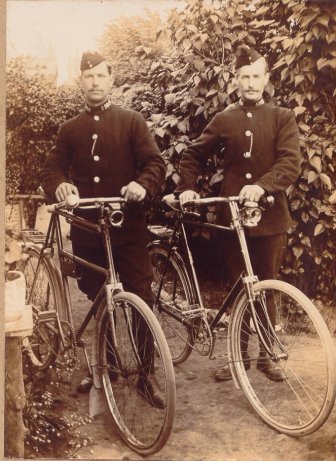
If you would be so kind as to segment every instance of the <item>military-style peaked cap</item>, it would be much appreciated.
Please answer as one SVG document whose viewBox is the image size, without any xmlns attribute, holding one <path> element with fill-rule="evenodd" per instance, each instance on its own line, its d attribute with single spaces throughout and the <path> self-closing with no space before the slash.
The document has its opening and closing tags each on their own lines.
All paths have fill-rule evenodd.
<svg viewBox="0 0 336 461">
<path fill-rule="evenodd" d="M 235 68 L 238 69 L 246 65 L 249 65 L 253 63 L 257 60 L 263 56 L 260 54 L 255 50 L 247 45 L 242 45 L 238 47 L 238 49 L 236 55 Z"/>
<path fill-rule="evenodd" d="M 80 70 L 82 71 L 93 68 L 94 67 L 102 62 L 107 61 L 105 60 L 107 59 L 97 52 L 91 51 L 87 51 L 83 53 L 80 65 Z"/>
</svg>

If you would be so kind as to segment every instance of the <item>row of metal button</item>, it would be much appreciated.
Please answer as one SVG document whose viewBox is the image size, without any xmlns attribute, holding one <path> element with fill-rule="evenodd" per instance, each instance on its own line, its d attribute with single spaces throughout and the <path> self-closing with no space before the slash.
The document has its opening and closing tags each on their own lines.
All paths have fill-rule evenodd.
<svg viewBox="0 0 336 461">
<path fill-rule="evenodd" d="M 98 162 L 100 159 L 101 158 L 97 155 L 94 155 L 93 157 L 94 161 Z M 99 183 L 100 181 L 100 177 L 96 176 L 93 179 L 95 183 Z M 99 121 L 99 119 L 100 119 L 98 115 L 94 115 L 93 117 L 95 121 Z M 98 136 L 95 132 L 92 136 L 93 141 L 94 140 L 98 138 Z"/>
<path fill-rule="evenodd" d="M 251 153 L 252 152 L 248 151 L 243 154 L 244 158 L 249 158 L 251 157 Z M 250 130 L 246 130 L 245 133 L 246 136 L 249 137 L 253 134 L 252 133 Z M 246 173 L 245 176 L 246 179 L 250 179 L 252 178 L 252 174 L 250 173 Z M 246 114 L 248 118 L 252 118 L 252 114 L 251 112 L 247 112 Z"/>
</svg>

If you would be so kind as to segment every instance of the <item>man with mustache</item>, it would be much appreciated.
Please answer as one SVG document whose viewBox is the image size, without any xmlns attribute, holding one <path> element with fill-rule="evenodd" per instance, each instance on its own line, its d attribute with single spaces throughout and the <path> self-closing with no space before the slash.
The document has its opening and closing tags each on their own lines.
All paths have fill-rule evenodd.
<svg viewBox="0 0 336 461">
<path fill-rule="evenodd" d="M 287 246 L 287 237 L 286 232 L 291 224 L 291 220 L 285 191 L 299 176 L 301 169 L 301 160 L 298 130 L 294 115 L 291 110 L 273 105 L 264 101 L 263 94 L 269 79 L 268 65 L 264 57 L 247 45 L 241 45 L 237 52 L 235 64 L 236 78 L 240 95 L 240 100 L 215 116 L 197 140 L 184 151 L 180 164 L 180 182 L 176 190 L 182 205 L 191 200 L 199 197 L 197 190 L 197 179 L 209 156 L 223 150 L 223 179 L 220 196 L 239 195 L 241 201 L 258 201 L 264 194 L 272 194 L 275 199 L 274 206 L 265 211 L 258 226 L 247 230 L 247 241 L 254 271 L 260 280 L 276 278 Z M 230 278 L 234 282 L 243 270 L 243 261 L 236 235 L 229 234 L 221 243 Z M 280 381 L 284 379 L 281 373 L 261 351 L 256 367 L 271 380 Z M 219 382 L 233 378 L 228 365 L 215 372 L 215 378 Z M 223 209 L 218 212 L 218 222 L 228 224 L 227 208 Z M 274 326 L 276 318 L 275 306 L 271 306 L 268 313 Z M 250 366 L 250 362 L 247 356 L 245 364 L 247 370 Z"/>
<path fill-rule="evenodd" d="M 106 59 L 97 52 L 85 52 L 82 57 L 80 66 L 81 74 L 81 86 L 84 94 L 85 106 L 84 110 L 61 126 L 56 140 L 56 144 L 46 161 L 43 172 L 42 183 L 44 190 L 52 200 L 63 201 L 70 194 L 76 194 L 82 197 L 123 196 L 128 202 L 139 203 L 146 199 L 151 200 L 156 195 L 164 181 L 166 168 L 154 139 L 150 133 L 145 120 L 139 113 L 113 104 L 109 96 L 113 81 L 112 70 Z M 151 307 L 153 301 L 151 286 L 152 278 L 152 269 L 146 245 L 147 241 L 146 226 L 143 209 L 138 206 L 128 206 L 124 211 L 124 225 L 120 228 L 113 227 L 110 234 L 115 265 L 124 289 L 138 295 Z M 73 226 L 70 233 L 74 254 L 97 265 L 105 266 L 106 262 L 100 235 L 88 233 L 77 227 Z M 79 288 L 93 301 L 104 281 L 104 277 L 83 267 L 78 280 Z M 139 391 L 155 406 L 162 408 L 164 404 L 159 391 L 149 377 L 147 382 L 138 381 Z M 98 216 L 96 210 L 75 210 L 76 214 L 97 223 Z M 152 362 L 153 344 L 143 344 L 144 362 Z M 88 391 L 93 383 L 86 378 L 78 388 L 80 392 Z"/>
</svg>

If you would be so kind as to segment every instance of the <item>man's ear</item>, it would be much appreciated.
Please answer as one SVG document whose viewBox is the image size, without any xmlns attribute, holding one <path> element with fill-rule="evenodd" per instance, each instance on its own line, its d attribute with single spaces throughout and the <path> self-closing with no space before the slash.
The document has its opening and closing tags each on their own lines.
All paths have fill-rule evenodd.
<svg viewBox="0 0 336 461">
<path fill-rule="evenodd" d="M 266 72 L 265 77 L 265 86 L 268 84 L 270 76 L 270 73 L 268 72 Z"/>
</svg>

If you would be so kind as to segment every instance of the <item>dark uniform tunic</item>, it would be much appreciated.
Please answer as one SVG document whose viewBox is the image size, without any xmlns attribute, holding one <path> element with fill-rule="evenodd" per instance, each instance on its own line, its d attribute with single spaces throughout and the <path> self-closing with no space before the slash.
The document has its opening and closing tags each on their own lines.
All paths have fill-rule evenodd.
<svg viewBox="0 0 336 461">
<path fill-rule="evenodd" d="M 279 255 L 285 243 L 285 234 L 291 223 L 285 190 L 299 177 L 301 160 L 298 129 L 292 111 L 266 103 L 262 100 L 256 104 L 247 104 L 240 102 L 215 115 L 201 135 L 184 153 L 180 163 L 181 180 L 175 192 L 181 193 L 186 190 L 195 190 L 196 180 L 209 156 L 220 149 L 224 149 L 223 167 L 224 175 L 220 195 L 238 195 L 244 185 L 256 184 L 275 197 L 275 202 L 273 207 L 264 212 L 261 220 L 257 227 L 248 229 L 248 242 L 254 268 L 260 278 L 275 278 L 281 259 Z M 240 273 L 242 266 L 240 250 L 233 239 L 228 238 L 225 246 L 226 260 L 234 278 Z M 224 207 L 219 213 L 218 218 L 219 222 L 227 224 L 229 219 L 228 208 Z M 264 254 L 270 255 L 268 261 Z"/>
<path fill-rule="evenodd" d="M 109 101 L 98 108 L 87 108 L 78 115 L 64 123 L 61 127 L 55 145 L 44 166 L 42 181 L 45 192 L 51 197 L 55 197 L 56 189 L 61 182 L 71 182 L 77 186 L 80 197 L 120 196 L 120 189 L 134 180 L 146 189 L 146 197 L 153 198 L 161 187 L 165 177 L 165 165 L 158 148 L 142 116 L 137 112 L 114 105 Z M 146 227 L 143 212 L 139 206 L 134 206 L 125 211 L 125 221 L 123 227 L 111 229 L 111 237 L 116 266 L 125 289 L 134 292 L 148 302 L 152 299 L 150 287 L 152 274 L 146 247 Z M 85 231 L 73 226 L 71 230 L 71 235 L 74 251 L 77 255 L 88 258 L 98 264 L 105 264 L 100 236 Z M 103 282 L 91 271 L 89 274 L 85 273 L 79 283 L 80 288 L 92 299 Z M 77 211 L 77 213 L 94 221 L 98 218 L 95 210 Z"/>
</svg>

